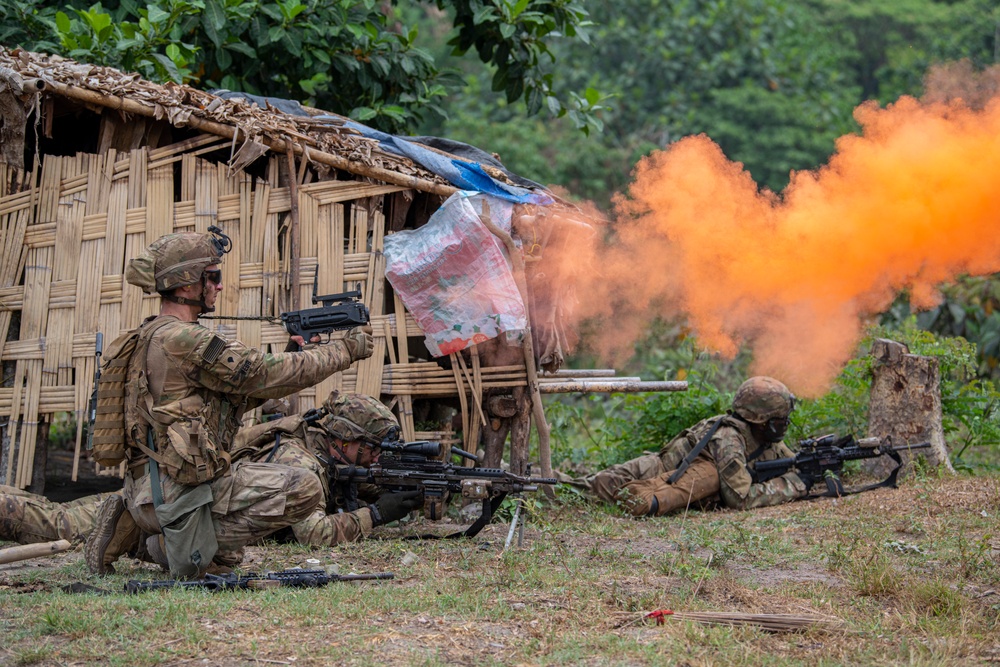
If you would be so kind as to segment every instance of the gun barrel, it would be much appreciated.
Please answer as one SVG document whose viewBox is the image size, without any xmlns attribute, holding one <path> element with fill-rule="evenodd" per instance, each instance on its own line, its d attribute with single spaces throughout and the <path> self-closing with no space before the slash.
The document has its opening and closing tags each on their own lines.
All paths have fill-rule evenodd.
<svg viewBox="0 0 1000 667">
<path fill-rule="evenodd" d="M 559 483 L 559 480 L 556 478 L 542 478 L 531 477 L 524 480 L 529 483 L 534 484 L 555 485 Z"/>
<path fill-rule="evenodd" d="M 375 580 L 392 580 L 395 576 L 393 572 L 382 572 L 378 573 L 358 574 L 337 575 L 336 578 L 340 581 L 352 581 Z"/>
<path fill-rule="evenodd" d="M 933 444 L 929 441 L 925 441 L 920 443 L 899 445 L 888 448 L 896 452 L 904 452 L 909 450 L 930 448 Z"/>
</svg>

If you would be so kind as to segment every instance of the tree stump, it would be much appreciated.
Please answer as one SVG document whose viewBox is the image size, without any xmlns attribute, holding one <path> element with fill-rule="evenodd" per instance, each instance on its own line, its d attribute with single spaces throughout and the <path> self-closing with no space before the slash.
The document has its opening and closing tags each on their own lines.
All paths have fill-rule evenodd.
<svg viewBox="0 0 1000 667">
<path fill-rule="evenodd" d="M 872 346 L 873 368 L 874 377 L 870 397 L 868 437 L 890 438 L 893 446 L 930 442 L 931 448 L 918 451 L 933 466 L 943 466 L 950 472 L 954 472 L 944 440 L 942 421 L 939 368 L 937 360 L 931 357 L 912 355 L 904 344 L 886 339 L 876 339 Z M 866 471 L 879 478 L 887 477 L 895 463 L 886 457 L 866 462 Z M 908 471 L 912 455 L 902 451 L 904 466 L 900 477 Z"/>
</svg>

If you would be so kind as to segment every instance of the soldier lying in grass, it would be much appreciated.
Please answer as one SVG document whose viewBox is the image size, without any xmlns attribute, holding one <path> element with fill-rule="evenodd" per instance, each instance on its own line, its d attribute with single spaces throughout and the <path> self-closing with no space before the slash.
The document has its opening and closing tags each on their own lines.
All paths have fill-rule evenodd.
<svg viewBox="0 0 1000 667">
<path fill-rule="evenodd" d="M 756 462 L 795 456 L 782 441 L 796 400 L 784 384 L 770 377 L 751 377 L 738 388 L 730 412 L 704 420 L 685 430 L 664 446 L 658 454 L 648 454 L 608 468 L 587 479 L 585 485 L 603 501 L 619 503 L 635 516 L 660 516 L 682 509 L 720 503 L 726 507 L 742 509 L 781 504 L 806 496 L 814 481 L 793 470 L 765 482 L 755 482 L 754 466 Z"/>
</svg>

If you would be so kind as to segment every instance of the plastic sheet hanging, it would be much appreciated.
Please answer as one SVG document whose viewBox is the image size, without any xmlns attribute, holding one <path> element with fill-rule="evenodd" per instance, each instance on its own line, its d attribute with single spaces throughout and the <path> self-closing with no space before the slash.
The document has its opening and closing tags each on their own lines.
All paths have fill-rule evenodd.
<svg viewBox="0 0 1000 667">
<path fill-rule="evenodd" d="M 433 356 L 444 356 L 498 336 L 503 332 L 509 337 L 520 337 L 527 326 L 525 309 L 502 244 L 480 220 L 483 200 L 488 202 L 493 223 L 510 231 L 513 204 L 479 193 L 462 191 L 452 195 L 423 227 L 390 235 L 385 238 L 386 274 L 388 280 L 426 335 L 425 343 Z"/>
</svg>

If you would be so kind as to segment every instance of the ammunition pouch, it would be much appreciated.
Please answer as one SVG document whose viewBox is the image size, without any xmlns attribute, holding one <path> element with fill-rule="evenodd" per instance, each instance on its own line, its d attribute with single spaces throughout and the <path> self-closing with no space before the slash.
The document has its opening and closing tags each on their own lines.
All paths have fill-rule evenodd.
<svg viewBox="0 0 1000 667">
<path fill-rule="evenodd" d="M 209 429 L 212 418 L 212 402 L 203 406 L 198 415 L 188 420 L 178 420 L 165 427 L 161 426 L 157 428 L 157 440 L 160 457 L 160 463 L 164 472 L 181 485 L 194 486 L 215 480 L 225 474 L 230 468 L 230 455 L 219 447 L 217 434 L 212 434 Z"/>
</svg>

